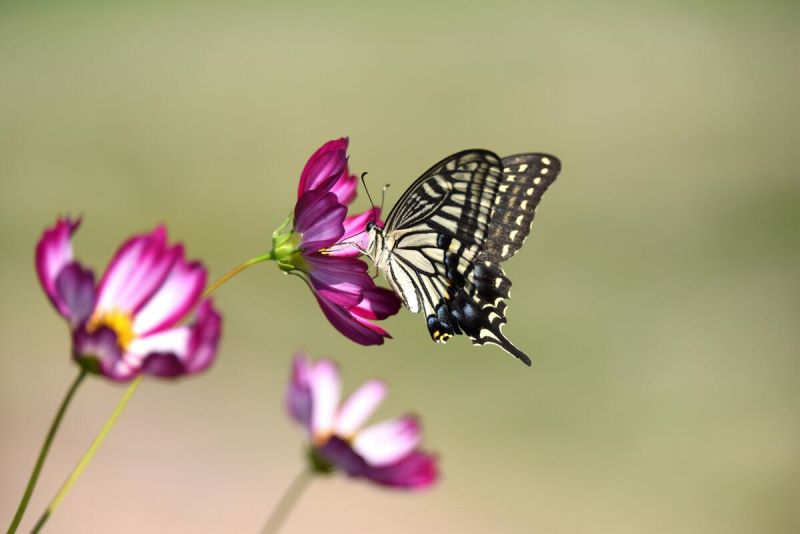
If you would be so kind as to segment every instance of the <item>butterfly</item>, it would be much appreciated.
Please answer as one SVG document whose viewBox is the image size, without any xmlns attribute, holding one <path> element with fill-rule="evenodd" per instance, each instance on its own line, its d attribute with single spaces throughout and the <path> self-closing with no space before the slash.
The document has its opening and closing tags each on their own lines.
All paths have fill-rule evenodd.
<svg viewBox="0 0 800 534">
<path fill-rule="evenodd" d="M 452 336 L 464 334 L 476 345 L 495 344 L 530 366 L 531 359 L 507 339 L 500 329 L 507 323 L 505 299 L 509 299 L 511 283 L 500 266 L 520 249 L 529 233 L 537 206 L 543 194 L 559 175 L 561 162 L 551 155 L 539 153 L 520 154 L 502 158 L 489 150 L 473 149 L 456 153 L 433 165 L 408 188 L 391 210 L 382 229 L 373 222 L 367 225 L 369 239 L 366 253 L 413 314 L 423 311 L 432 340 L 444 343 Z"/>
</svg>

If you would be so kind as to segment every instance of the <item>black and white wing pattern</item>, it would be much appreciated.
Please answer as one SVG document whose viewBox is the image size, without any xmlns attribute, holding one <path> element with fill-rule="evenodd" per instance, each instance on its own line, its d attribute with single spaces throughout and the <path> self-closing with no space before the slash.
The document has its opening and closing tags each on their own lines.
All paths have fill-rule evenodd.
<svg viewBox="0 0 800 534">
<path fill-rule="evenodd" d="M 429 169 L 405 192 L 390 213 L 384 229 L 374 228 L 370 230 L 369 254 L 412 313 L 424 312 L 431 337 L 438 342 L 445 342 L 453 335 L 467 334 L 475 344 L 495 343 L 530 366 L 531 360 L 502 334 L 501 328 L 506 322 L 505 311 L 511 283 L 499 265 L 518 250 L 529 233 L 535 209 L 543 193 L 561 170 L 557 158 L 542 154 L 522 154 L 502 159 L 488 150 L 467 150 L 446 158 Z"/>
</svg>

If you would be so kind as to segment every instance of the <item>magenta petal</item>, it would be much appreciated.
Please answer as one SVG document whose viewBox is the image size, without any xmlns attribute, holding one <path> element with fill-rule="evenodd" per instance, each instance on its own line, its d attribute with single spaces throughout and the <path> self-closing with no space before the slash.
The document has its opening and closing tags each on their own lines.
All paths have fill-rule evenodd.
<svg viewBox="0 0 800 534">
<path fill-rule="evenodd" d="M 334 435 L 316 452 L 336 468 L 353 477 L 365 478 L 377 484 L 397 489 L 417 490 L 427 488 L 437 481 L 439 477 L 436 456 L 420 451 L 414 451 L 393 464 L 378 467 L 369 465 L 346 441 Z"/>
<path fill-rule="evenodd" d="M 96 371 L 113 380 L 123 382 L 131 380 L 140 373 L 140 365 L 134 360 L 126 360 L 118 343 L 116 333 L 108 327 L 102 327 L 91 333 L 82 328 L 76 331 L 73 338 L 73 357 L 85 368 Z"/>
<path fill-rule="evenodd" d="M 415 490 L 427 488 L 437 481 L 439 477 L 436 456 L 420 451 L 414 451 L 394 464 L 378 467 L 369 467 L 364 476 L 379 484 L 395 488 Z"/>
<path fill-rule="evenodd" d="M 294 230 L 302 235 L 301 250 L 305 253 L 314 252 L 333 244 L 341 237 L 343 230 L 342 223 L 346 215 L 347 208 L 338 203 L 337 197 L 331 193 L 319 191 L 308 191 L 302 195 L 295 206 L 294 221 Z"/>
<path fill-rule="evenodd" d="M 358 321 L 346 310 L 341 307 L 334 304 L 314 293 L 321 308 L 326 317 L 333 326 L 341 333 L 353 341 L 362 345 L 381 345 L 384 341 L 384 336 Z"/>
<path fill-rule="evenodd" d="M 323 298 L 337 305 L 347 308 L 354 306 L 362 300 L 362 295 L 365 288 L 375 287 L 373 281 L 367 273 L 367 265 L 362 261 L 351 258 L 334 257 L 318 254 L 306 256 L 309 267 L 309 273 L 314 290 Z"/>
<path fill-rule="evenodd" d="M 363 291 L 363 297 L 361 301 L 350 310 L 353 314 L 366 319 L 381 320 L 397 313 L 401 306 L 401 302 L 395 293 L 390 290 L 379 287 L 372 287 Z"/>
<path fill-rule="evenodd" d="M 171 379 L 186 374 L 186 370 L 184 365 L 176 355 L 171 353 L 154 353 L 147 356 L 143 362 L 142 371 L 146 374 L 163 378 Z"/>
<path fill-rule="evenodd" d="M 194 307 L 201 295 L 206 283 L 206 270 L 200 262 L 187 262 L 183 257 L 183 251 L 178 249 L 179 255 L 163 283 L 149 299 L 136 315 L 134 321 L 134 332 L 138 335 L 145 336 L 173 326 L 179 321 Z"/>
<path fill-rule="evenodd" d="M 70 324 L 75 327 L 89 319 L 94 308 L 95 302 L 95 285 L 94 274 L 91 270 L 85 269 L 77 262 L 71 262 L 63 268 L 56 279 L 56 285 L 57 293 L 66 310 L 65 316 L 70 320 Z"/>
<path fill-rule="evenodd" d="M 353 449 L 348 442 L 334 435 L 317 451 L 319 455 L 336 468 L 344 472 L 351 477 L 361 477 L 365 476 L 369 473 L 370 468 L 364 460 Z"/>
<path fill-rule="evenodd" d="M 347 159 L 346 154 L 348 143 L 348 138 L 341 138 L 326 143 L 314 152 L 307 162 L 301 174 L 298 189 L 298 197 L 309 190 L 317 190 L 328 191 L 342 176 L 347 174 Z"/>
<path fill-rule="evenodd" d="M 169 378 L 201 372 L 211 365 L 216 355 L 221 332 L 221 316 L 213 308 L 211 301 L 204 301 L 199 308 L 196 321 L 192 325 L 174 328 L 134 340 L 129 347 L 128 358 L 141 360 L 143 372 L 164 378 Z"/>
<path fill-rule="evenodd" d="M 68 306 L 57 292 L 56 280 L 62 269 L 73 260 L 73 253 L 71 241 L 71 236 L 76 232 L 80 225 L 80 219 L 74 220 L 66 218 L 59 218 L 54 226 L 44 231 L 36 247 L 35 258 L 36 269 L 41 284 L 45 292 L 58 312 L 68 318 L 69 311 Z"/>
<path fill-rule="evenodd" d="M 286 397 L 286 403 L 287 409 L 292 418 L 304 425 L 309 431 L 311 427 L 312 409 L 313 409 L 310 383 L 312 371 L 312 365 L 307 356 L 303 353 L 297 353 L 294 358 L 292 364 L 292 369 L 289 387 Z"/>
<path fill-rule="evenodd" d="M 220 314 L 213 306 L 212 300 L 208 299 L 201 303 L 197 313 L 197 317 L 191 327 L 191 334 L 188 354 L 186 358 L 186 373 L 191 374 L 198 373 L 208 368 L 213 362 L 216 356 L 222 332 L 222 318 Z"/>
<path fill-rule="evenodd" d="M 340 204 L 348 205 L 356 198 L 358 179 L 355 175 L 350 175 L 348 170 L 346 167 L 341 176 L 333 185 L 329 190 L 329 191 L 337 196 Z"/>
<path fill-rule="evenodd" d="M 164 281 L 177 258 L 183 256 L 182 246 L 168 248 L 166 231 L 163 226 L 158 226 L 149 234 L 135 236 L 124 243 L 117 252 L 107 268 L 99 287 L 97 309 L 103 311 L 119 310 L 130 313 L 136 312 L 154 293 Z"/>
</svg>

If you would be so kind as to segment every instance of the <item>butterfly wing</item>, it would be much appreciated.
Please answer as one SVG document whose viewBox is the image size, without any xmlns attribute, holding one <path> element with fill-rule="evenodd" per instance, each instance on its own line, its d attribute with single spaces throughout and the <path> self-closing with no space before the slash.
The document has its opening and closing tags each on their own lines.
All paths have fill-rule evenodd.
<svg viewBox="0 0 800 534">
<path fill-rule="evenodd" d="M 468 150 L 446 158 L 429 169 L 404 194 L 388 216 L 385 231 L 387 252 L 384 273 L 412 312 L 423 310 L 433 340 L 445 342 L 452 335 L 467 334 L 476 345 L 495 343 L 530 366 L 530 359 L 502 334 L 501 327 L 506 323 L 504 299 L 508 298 L 511 284 L 499 264 L 517 251 L 529 232 L 535 208 L 543 192 L 555 178 L 560 168 L 557 158 L 541 154 L 524 154 L 502 159 L 487 150 Z"/>
<path fill-rule="evenodd" d="M 449 288 L 455 283 L 462 285 L 474 259 L 480 251 L 486 235 L 494 197 L 502 178 L 502 164 L 498 156 L 486 150 L 467 150 L 446 158 L 430 168 L 406 191 L 388 215 L 383 233 L 388 251 L 386 264 L 383 269 L 390 282 L 412 312 L 424 311 L 427 317 L 434 314 L 437 305 L 450 296 Z M 440 333 L 433 338 L 439 341 Z"/>
<path fill-rule="evenodd" d="M 497 263 L 507 260 L 519 250 L 530 232 L 536 209 L 544 193 L 555 180 L 560 171 L 561 165 L 559 159 L 547 154 L 531 153 L 511 156 L 502 158 L 504 179 L 498 188 L 498 195 L 494 198 L 492 215 L 489 226 L 489 231 L 483 251 L 483 257 Z"/>
<path fill-rule="evenodd" d="M 497 344 L 529 365 L 531 360 L 515 347 L 502 335 L 501 328 L 507 321 L 505 314 L 507 306 L 504 300 L 510 297 L 511 282 L 505 274 L 500 263 L 510 258 L 520 249 L 530 232 L 536 209 L 543 194 L 558 176 L 561 167 L 559 159 L 547 154 L 530 153 L 511 156 L 502 159 L 504 179 L 498 187 L 498 193 L 494 199 L 488 234 L 475 260 L 466 290 L 472 302 L 479 305 L 490 328 L 483 323 L 477 333 L 473 332 L 470 336 L 474 344 L 481 345 L 488 343 Z"/>
</svg>

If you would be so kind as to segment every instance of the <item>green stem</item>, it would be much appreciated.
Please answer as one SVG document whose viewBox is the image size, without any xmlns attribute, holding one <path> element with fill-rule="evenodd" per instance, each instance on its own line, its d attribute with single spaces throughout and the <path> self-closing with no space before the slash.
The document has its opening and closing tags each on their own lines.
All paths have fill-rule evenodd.
<svg viewBox="0 0 800 534">
<path fill-rule="evenodd" d="M 51 425 L 41 449 L 18 508 L 10 526 L 8 530 L 8 534 L 13 534 L 17 529 L 22 519 L 28 505 L 53 441 L 68 407 L 78 388 L 86 376 L 86 371 L 81 370 L 72 383 L 61 403 Z"/>
<path fill-rule="evenodd" d="M 265 525 L 262 530 L 262 534 L 277 534 L 285 522 L 289 514 L 298 501 L 311 480 L 313 479 L 314 473 L 311 469 L 305 469 L 298 474 L 284 493 L 270 515 Z"/>
<path fill-rule="evenodd" d="M 88 449 L 46 509 L 34 527 L 31 532 L 36 534 L 40 530 L 49 518 L 56 510 L 66 495 L 86 468 L 129 401 L 138 387 L 142 380 L 143 375 L 139 375 L 129 386 L 116 406 L 108 419 Z"/>
<path fill-rule="evenodd" d="M 219 278 L 206 288 L 203 294 L 203 298 L 207 297 L 227 281 L 246 269 L 251 266 L 266 261 L 274 259 L 272 252 L 255 257 L 237 266 Z"/>
</svg>

